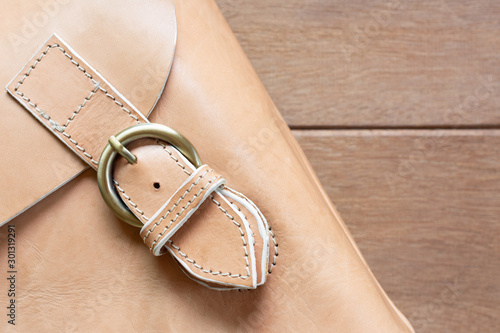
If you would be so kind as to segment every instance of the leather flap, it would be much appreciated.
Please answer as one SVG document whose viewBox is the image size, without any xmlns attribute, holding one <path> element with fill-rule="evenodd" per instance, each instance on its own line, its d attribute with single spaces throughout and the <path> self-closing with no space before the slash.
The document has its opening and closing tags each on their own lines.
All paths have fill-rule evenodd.
<svg viewBox="0 0 500 333">
<path fill-rule="evenodd" d="M 0 27 L 0 82 L 6 85 L 34 54 L 50 35 L 56 33 L 76 49 L 82 57 L 111 82 L 143 114 L 149 115 L 161 95 L 173 61 L 176 39 L 176 21 L 173 1 L 144 1 L 139 5 L 133 2 L 91 0 L 87 1 L 44 0 L 23 2 L 5 1 L 0 6 L 3 16 Z M 5 92 L 0 97 L 2 108 L 0 146 L 5 157 L 0 163 L 0 188 L 0 226 L 85 170 L 85 164 L 67 150 L 48 130 L 44 128 L 20 105 Z"/>
</svg>

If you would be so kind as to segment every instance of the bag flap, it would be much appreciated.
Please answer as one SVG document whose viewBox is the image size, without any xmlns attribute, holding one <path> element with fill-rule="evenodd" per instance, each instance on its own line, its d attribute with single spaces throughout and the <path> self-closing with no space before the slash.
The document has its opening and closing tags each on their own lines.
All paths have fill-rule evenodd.
<svg viewBox="0 0 500 333">
<path fill-rule="evenodd" d="M 133 2 L 91 0 L 83 2 L 63 0 L 43 0 L 26 2 L 4 2 L 0 5 L 3 16 L 0 26 L 0 81 L 6 85 L 33 55 L 46 39 L 54 32 L 60 35 L 120 91 L 145 115 L 149 115 L 163 91 L 173 61 L 176 39 L 176 21 L 173 1 L 143 1 L 140 6 Z M 85 164 L 72 154 L 13 99 L 5 92 L 0 97 L 2 108 L 0 145 L 4 156 L 0 163 L 0 226 L 70 180 L 86 169 Z"/>
</svg>

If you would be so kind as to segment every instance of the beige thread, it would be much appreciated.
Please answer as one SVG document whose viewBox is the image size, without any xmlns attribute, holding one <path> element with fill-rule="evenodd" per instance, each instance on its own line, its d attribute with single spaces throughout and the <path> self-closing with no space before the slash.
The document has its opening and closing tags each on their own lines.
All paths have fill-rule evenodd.
<svg viewBox="0 0 500 333">
<path fill-rule="evenodd" d="M 230 204 L 240 212 L 246 221 L 248 221 L 248 220 L 245 214 L 243 214 L 242 210 L 233 202 L 231 200 Z M 249 228 L 252 233 L 253 241 L 253 245 L 257 244 L 256 243 L 255 239 L 255 235 L 249 222 Z M 228 187 L 224 186 L 225 189 L 228 189 L 226 188 Z"/>
<path fill-rule="evenodd" d="M 99 88 L 99 87 L 100 86 L 96 85 L 95 89 L 90 92 L 89 96 L 85 97 L 84 100 L 73 113 L 68 119 L 67 122 L 62 126 L 66 129 L 70 122 L 73 121 L 76 116 L 77 115 L 78 115 L 80 111 L 96 92 Z"/>
<path fill-rule="evenodd" d="M 121 192 L 123 196 L 134 208 L 141 216 L 145 221 L 149 221 L 149 217 L 148 219 L 145 215 L 144 217 L 144 212 L 138 208 L 137 204 L 131 201 L 131 197 L 126 194 L 124 190 L 120 187 L 118 182 L 114 180 L 113 181 L 117 189 Z"/>
<path fill-rule="evenodd" d="M 235 277 L 239 277 L 243 279 L 250 277 L 249 264 L 246 268 L 247 272 L 247 276 L 243 276 L 240 274 L 235 274 L 233 275 L 229 273 L 214 272 L 210 270 L 206 270 L 201 266 L 197 264 L 194 260 L 188 258 L 188 256 L 182 252 L 181 252 L 179 247 L 175 246 L 171 240 L 167 241 L 169 242 L 173 248 L 177 250 L 179 254 L 185 258 L 185 259 L 203 272 L 216 275 Z M 221 211 L 225 212 L 225 214 L 239 229 L 242 236 L 243 243 L 245 254 L 245 260 L 248 264 L 248 252 L 246 248 L 247 244 L 244 238 L 244 234 L 239 223 L 235 221 L 233 217 L 226 212 L 221 206 L 220 208 L 220 203 L 216 202 L 213 198 L 213 196 L 210 196 L 214 203 L 218 205 Z M 165 149 L 162 150 L 166 151 L 179 167 L 181 167 L 186 174 L 191 175 L 184 165 L 180 163 L 178 159 L 171 153 L 163 143 L 158 140 L 157 139 L 157 143 Z"/>
<path fill-rule="evenodd" d="M 85 104 L 95 93 L 98 89 L 104 92 L 106 96 L 112 100 L 116 104 L 131 117 L 140 123 L 140 121 L 131 111 L 124 107 L 122 103 L 116 100 L 114 96 L 108 93 L 106 89 L 102 88 L 98 82 L 77 62 L 58 44 L 54 44 L 52 45 L 47 45 L 46 49 L 40 55 L 31 66 L 16 85 L 14 91 L 32 107 L 38 112 L 41 117 L 47 120 L 53 129 L 61 133 L 79 150 L 93 163 L 97 165 L 99 163 L 94 160 L 92 156 L 86 152 L 82 146 L 78 145 L 77 141 L 71 138 L 71 135 L 65 132 L 67 126 L 74 118 Z M 57 48 L 81 71 L 93 82 L 96 88 L 92 91 L 90 95 L 84 99 L 84 101 L 68 120 L 65 125 L 61 126 L 55 121 L 44 111 L 37 107 L 37 104 L 31 102 L 30 98 L 26 97 L 22 92 L 18 91 L 19 87 L 23 84 L 25 80 L 41 61 L 51 48 Z"/>
<path fill-rule="evenodd" d="M 248 275 L 244 276 L 240 274 L 232 274 L 229 272 L 223 273 L 219 271 L 206 270 L 201 266 L 197 264 L 196 264 L 195 260 L 190 259 L 189 257 L 180 250 L 180 248 L 173 244 L 174 243 L 170 240 L 168 241 L 173 248 L 177 250 L 179 254 L 185 258 L 185 260 L 192 264 L 203 272 L 208 274 L 224 276 L 228 276 L 232 278 L 237 278 L 246 279 L 250 277 L 250 273 L 248 267 L 247 268 Z"/>
<path fill-rule="evenodd" d="M 209 169 L 211 170 L 206 170 L 204 174 L 200 175 L 190 186 L 183 194 L 178 200 L 166 213 L 166 214 L 159 219 L 158 222 L 154 223 L 152 227 L 148 230 L 147 234 L 146 234 L 143 239 L 145 243 L 149 236 L 151 232 L 153 232 L 156 227 L 174 210 L 192 189 L 194 186 L 198 185 L 199 181 L 203 178 L 209 173 L 213 171 L 213 169 Z M 174 221 L 184 210 L 187 206 L 181 210 L 181 212 L 176 215 L 175 219 L 170 221 L 170 224 L 165 228 L 168 229 Z M 200 191 L 192 200 L 193 200 L 200 194 L 202 190 L 206 189 L 207 186 L 217 178 L 215 178 L 204 187 Z M 154 242 L 150 249 L 151 251 L 158 238 Z M 192 202 L 190 201 L 188 205 Z M 220 178 L 221 176 L 217 177 Z"/>
<path fill-rule="evenodd" d="M 278 244 L 276 240 L 274 232 L 273 232 L 271 227 L 268 221 L 268 229 L 273 241 L 274 245 L 274 250 L 273 261 L 268 269 L 268 273 L 271 274 L 272 272 L 273 267 L 276 266 L 276 263 L 278 255 Z M 231 203 L 238 211 L 242 213 L 246 220 L 246 217 L 238 206 L 232 202 Z M 234 193 L 234 191 L 230 190 L 227 186 L 223 185 L 226 190 L 229 190 Z M 253 244 L 255 245 L 255 238 Z"/>
<path fill-rule="evenodd" d="M 201 189 L 200 189 L 198 193 L 193 196 L 193 197 L 181 210 L 170 222 L 169 225 L 164 228 L 164 229 L 157 237 L 153 242 L 150 248 L 151 252 L 152 251 L 154 246 L 158 241 L 165 233 L 169 228 L 177 219 L 178 217 L 182 215 L 182 214 L 193 201 L 211 184 L 215 181 L 221 178 L 223 176 L 219 176 L 215 178 L 214 178 L 210 181 Z M 167 214 L 168 216 L 168 211 Z"/>
<path fill-rule="evenodd" d="M 164 148 L 164 149 L 176 163 L 176 164 L 182 168 L 184 172 L 190 176 L 191 176 L 191 174 L 186 168 L 183 164 L 180 163 L 178 159 L 174 156 L 173 156 L 172 152 L 167 149 L 166 145 L 161 142 L 162 141 L 156 140 L 157 144 L 158 144 Z"/>
<path fill-rule="evenodd" d="M 250 277 L 249 265 L 248 256 L 247 245 L 248 245 L 244 238 L 245 234 L 242 229 L 241 224 L 235 221 L 233 216 L 229 215 L 226 209 L 224 209 L 218 201 L 217 202 L 211 194 L 210 197 L 211 199 L 225 215 L 238 227 L 243 244 L 243 248 L 245 253 L 245 257 L 247 274 L 246 278 Z M 240 275 L 241 278 L 241 274 L 237 274 Z"/>
<path fill-rule="evenodd" d="M 203 267 L 197 264 L 196 264 L 195 260 L 191 259 L 184 253 L 170 240 L 168 242 L 173 248 L 177 250 L 180 255 L 185 258 L 186 261 L 190 263 L 195 267 L 202 271 L 202 272 L 214 275 L 228 276 L 234 278 L 239 277 L 243 279 L 246 279 L 251 276 L 249 268 L 249 265 L 246 266 L 247 276 L 244 276 L 240 274 L 222 273 L 220 271 L 216 272 L 209 270 L 203 269 Z M 233 217 L 227 213 L 227 211 L 221 207 L 219 203 L 210 195 L 212 200 L 219 208 L 239 229 L 242 240 L 245 253 L 245 260 L 248 265 L 248 252 L 246 247 L 247 243 L 244 238 L 244 233 L 241 228 L 241 224 L 235 221 Z M 164 144 L 157 140 L 157 143 L 164 148 L 163 150 L 167 152 L 172 158 L 178 166 L 182 168 L 185 173 L 191 175 L 190 171 L 187 171 L 185 166 L 179 162 L 167 148 Z"/>
</svg>

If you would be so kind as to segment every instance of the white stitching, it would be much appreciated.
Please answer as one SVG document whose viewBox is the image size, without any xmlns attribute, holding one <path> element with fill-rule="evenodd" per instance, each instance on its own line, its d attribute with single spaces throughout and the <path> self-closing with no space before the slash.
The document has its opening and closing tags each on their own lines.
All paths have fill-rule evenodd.
<svg viewBox="0 0 500 333">
<path fill-rule="evenodd" d="M 48 45 L 48 46 L 28 70 L 17 84 L 15 88 L 15 93 L 19 95 L 45 119 L 51 124 L 54 129 L 60 132 L 83 153 L 83 155 L 91 160 L 95 164 L 99 164 L 85 150 L 82 146 L 78 145 L 77 141 L 71 138 L 71 135 L 65 132 L 65 129 L 85 105 L 86 102 L 96 93 L 98 89 L 104 92 L 107 97 L 111 99 L 124 111 L 131 117 L 139 123 L 139 119 L 129 110 L 123 106 L 121 102 L 117 101 L 115 97 L 107 92 L 104 88 L 100 87 L 99 83 L 93 79 L 92 75 L 88 74 L 85 69 L 77 62 L 61 47 L 58 44 Z M 93 82 L 96 87 L 84 100 L 74 113 L 68 119 L 65 125 L 61 126 L 27 97 L 23 93 L 18 91 L 19 87 L 23 84 L 25 80 L 36 67 L 36 66 L 48 52 L 52 48 L 57 48 L 81 71 Z M 185 259 L 203 272 L 215 275 L 228 276 L 234 278 L 238 277 L 244 279 L 250 277 L 247 244 L 244 238 L 244 233 L 239 223 L 235 221 L 233 217 L 211 196 L 212 200 L 219 208 L 239 229 L 243 244 L 246 264 L 247 276 L 243 276 L 240 274 L 223 273 L 210 270 L 206 270 L 201 266 L 197 264 L 185 254 L 181 252 L 179 247 L 175 246 L 172 241 L 169 241 L 172 247 L 174 247 Z M 169 151 L 165 145 L 157 141 L 183 171 L 189 175 L 192 175 L 181 162 Z M 137 206 L 135 203 L 134 204 L 115 180 L 116 187 L 142 217 L 147 220 L 143 212 Z M 210 182 L 196 195 L 193 198 L 183 209 L 183 210 L 212 182 L 221 177 L 221 175 Z M 166 231 L 173 221 L 171 222 L 162 233 Z"/>
<path fill-rule="evenodd" d="M 99 87 L 99 85 L 96 85 L 95 89 L 90 92 L 89 96 L 85 97 L 84 100 L 73 113 L 68 119 L 67 121 L 63 127 L 66 129 L 70 122 L 74 120 L 75 116 L 79 114 L 80 110 L 85 106 L 86 102 L 90 100 L 90 99 L 97 91 Z"/>
<path fill-rule="evenodd" d="M 240 212 L 246 221 L 248 221 L 247 217 L 245 215 L 242 211 L 235 203 L 231 201 L 230 204 Z M 257 244 L 256 243 L 255 239 L 255 235 L 249 222 L 249 228 L 252 233 L 253 239 L 253 245 Z M 225 189 L 228 189 L 226 188 L 228 187 L 224 186 Z"/>
<path fill-rule="evenodd" d="M 97 165 L 98 165 L 98 162 L 94 160 L 92 156 L 86 152 L 84 148 L 78 145 L 78 142 L 71 138 L 71 135 L 64 131 L 62 131 L 61 134 L 67 137 L 70 142 L 74 144 L 77 148 L 83 152 L 83 155 L 90 159 L 91 162 Z"/>
<path fill-rule="evenodd" d="M 247 257 L 248 257 L 248 252 L 246 247 L 247 243 L 244 238 L 244 233 L 241 228 L 241 224 L 235 221 L 233 217 L 227 213 L 227 211 L 221 207 L 219 203 L 213 199 L 213 195 L 210 196 L 213 201 L 219 208 L 239 229 L 241 237 L 243 241 L 243 247 L 244 247 L 247 276 L 244 276 L 240 274 L 222 273 L 220 271 L 216 272 L 209 270 L 203 269 L 203 267 L 197 264 L 196 264 L 195 260 L 189 258 L 186 254 L 181 251 L 179 247 L 175 246 L 171 240 L 168 241 L 173 248 L 177 250 L 180 255 L 185 258 L 186 261 L 190 263 L 195 267 L 201 270 L 202 272 L 214 275 L 228 276 L 234 278 L 239 277 L 243 279 L 247 279 L 250 275 L 249 264 Z M 158 140 L 156 140 L 157 144 L 163 147 L 163 150 L 166 151 L 179 167 L 181 167 L 186 174 L 191 175 L 191 174 L 181 162 L 174 156 L 170 150 L 168 150 L 165 144 Z M 139 208 L 135 207 L 136 211 Z M 122 188 L 122 194 L 124 191 Z"/>
<path fill-rule="evenodd" d="M 191 259 L 188 260 L 188 256 L 181 252 L 179 247 L 175 246 L 171 240 L 167 241 L 169 242 L 173 248 L 177 250 L 179 254 L 185 258 L 188 262 L 192 263 L 195 267 L 199 269 L 203 272 L 212 274 L 217 275 L 235 277 L 239 277 L 243 279 L 250 277 L 249 264 L 246 268 L 248 275 L 243 277 L 241 274 L 233 275 L 229 273 L 212 272 L 211 270 L 204 270 L 203 267 L 195 263 L 195 261 Z M 247 256 L 248 258 L 248 252 L 246 248 L 247 244 L 244 238 L 244 234 L 239 223 L 234 220 L 234 217 L 228 214 L 226 210 L 222 208 L 218 202 L 214 200 L 212 194 L 211 196 L 210 196 L 212 200 L 225 214 L 239 229 L 242 236 L 246 263 L 248 263 Z M 178 159 L 171 153 L 163 143 L 157 140 L 157 144 L 163 147 L 164 149 L 176 163 L 180 167 L 181 167 L 186 174 L 191 175 L 184 165 L 180 163 Z"/>
<path fill-rule="evenodd" d="M 212 271 L 211 269 L 207 270 L 205 269 L 201 266 L 196 263 L 196 261 L 191 259 L 185 254 L 180 250 L 180 248 L 173 244 L 173 243 L 171 240 L 168 241 L 170 244 L 183 258 L 190 263 L 195 267 L 203 272 L 208 274 L 224 276 L 228 276 L 232 278 L 237 278 L 246 279 L 250 277 L 250 273 L 248 265 L 246 268 L 248 275 L 244 276 L 240 274 L 232 274 L 228 272 L 223 273 L 219 271 Z M 249 256 L 246 253 L 245 258 L 247 262 L 248 263 L 247 257 Z"/>
<path fill-rule="evenodd" d="M 217 202 L 211 194 L 210 197 L 211 199 L 225 215 L 238 227 L 243 244 L 243 248 L 245 253 L 244 256 L 246 264 L 246 266 L 247 276 L 244 277 L 239 274 L 238 275 L 242 278 L 246 278 L 250 277 L 249 263 L 248 258 L 249 255 L 247 249 L 248 244 L 247 243 L 244 238 L 245 234 L 241 228 L 241 224 L 235 221 L 233 216 L 232 216 L 226 212 L 228 211 L 224 209 L 218 201 Z M 234 276 L 229 275 L 232 277 Z"/>
<path fill-rule="evenodd" d="M 146 240 L 149 236 L 151 232 L 153 232 L 156 227 L 173 211 L 193 188 L 194 186 L 198 185 L 199 181 L 203 178 L 209 173 L 213 171 L 213 169 L 209 169 L 211 170 L 206 170 L 204 174 L 200 175 L 190 186 L 170 209 L 149 229 L 147 233 L 143 238 L 144 242 L 146 242 Z M 176 217 L 172 220 L 170 222 L 168 226 L 166 226 L 163 232 L 170 227 L 173 222 L 182 214 L 184 210 L 189 204 L 193 202 L 196 197 L 210 184 L 217 179 L 221 177 L 221 176 L 215 178 L 203 187 L 188 203 L 185 207 L 183 207 L 180 213 L 176 214 Z M 150 249 L 152 250 L 154 243 L 155 245 L 159 237 L 157 237 Z"/>
<path fill-rule="evenodd" d="M 137 204 L 131 201 L 131 199 L 119 185 L 119 183 L 115 180 L 113 180 L 114 183 L 117 189 L 121 192 L 123 196 L 134 208 L 141 216 L 145 221 L 149 221 L 149 217 L 148 219 L 145 215 L 144 217 L 144 212 L 138 208 Z"/>
<path fill-rule="evenodd" d="M 268 273 L 271 274 L 272 272 L 273 267 L 276 266 L 276 263 L 278 255 L 278 246 L 274 232 L 273 232 L 271 227 L 268 222 L 268 226 L 269 234 L 271 235 L 273 243 L 274 243 L 274 251 L 273 260 L 270 267 L 268 269 Z M 242 213 L 246 220 L 246 217 L 241 210 L 234 202 L 230 202 L 238 211 Z M 235 191 L 231 189 L 224 185 L 223 184 L 223 188 L 234 193 Z M 254 246 L 255 244 L 255 238 L 254 240 Z M 249 227 L 251 228 L 250 224 Z"/>
<path fill-rule="evenodd" d="M 219 203 L 210 195 L 212 200 L 219 208 L 239 229 L 241 237 L 243 242 L 243 246 L 245 254 L 245 258 L 247 275 L 245 276 L 239 274 L 223 273 L 219 271 L 215 272 L 211 270 L 206 270 L 201 266 L 197 264 L 195 260 L 191 259 L 184 253 L 174 244 L 172 240 L 168 240 L 168 243 L 183 257 L 196 268 L 200 270 L 205 273 L 214 275 L 227 276 L 234 278 L 238 277 L 242 279 L 246 279 L 251 276 L 249 268 L 247 245 L 247 243 L 244 238 L 244 233 L 241 228 L 241 224 L 235 221 L 233 216 L 229 215 L 225 209 L 221 207 Z M 164 144 L 157 140 L 157 144 L 163 147 L 163 150 L 167 152 L 170 156 L 183 171 L 189 175 L 191 175 L 184 165 L 179 162 L 167 148 Z M 133 205 L 135 204 L 129 200 L 131 198 L 126 196 L 125 198 Z M 125 196 L 123 188 L 121 189 L 122 192 Z M 135 205 L 136 210 L 139 209 Z M 114 183 L 118 184 L 115 180 Z"/>
<path fill-rule="evenodd" d="M 219 176 L 214 178 L 207 183 L 202 189 L 200 189 L 198 193 L 194 195 L 192 199 L 182 208 L 180 212 L 176 214 L 176 215 L 169 223 L 153 242 L 150 248 L 151 252 L 152 251 L 154 246 L 158 241 L 165 233 L 169 228 L 177 219 L 187 208 L 203 191 L 215 181 L 221 178 L 222 177 L 220 174 Z M 173 209 L 168 212 L 167 213 L 164 217 L 166 217 Z M 145 236 L 144 241 L 146 238 Z M 179 200 L 178 203 L 180 202 Z M 149 231 L 148 234 L 149 236 Z"/>
<path fill-rule="evenodd" d="M 173 155 L 171 151 L 167 149 L 166 145 L 161 142 L 162 141 L 156 140 L 157 144 L 158 144 L 163 147 L 163 148 L 170 156 L 176 163 L 178 166 L 182 168 L 184 172 L 190 176 L 191 174 L 182 163 L 180 163 L 178 159 L 174 156 Z"/>
<path fill-rule="evenodd" d="M 89 159 L 93 163 L 97 165 L 99 163 L 94 160 L 90 154 L 86 153 L 84 148 L 78 144 L 75 140 L 71 139 L 71 135 L 65 133 L 65 130 L 68 125 L 74 118 L 85 104 L 98 89 L 102 91 L 118 105 L 124 111 L 133 119 L 140 123 L 139 118 L 133 115 L 131 111 L 124 107 L 122 103 L 118 102 L 114 96 L 109 94 L 104 88 L 100 87 L 100 83 L 93 79 L 92 75 L 88 74 L 85 69 L 77 62 L 73 60 L 72 56 L 67 53 L 66 50 L 57 44 L 48 45 L 23 76 L 17 83 L 13 91 L 17 94 L 39 113 L 39 115 L 48 121 L 54 130 L 58 131 L 68 138 L 68 140 L 76 146 L 78 150 L 82 151 L 83 155 Z M 22 92 L 18 91 L 19 87 L 23 84 L 25 80 L 41 61 L 51 48 L 57 48 L 81 71 L 93 82 L 96 88 L 91 92 L 89 96 L 84 99 L 84 101 L 77 109 L 68 120 L 65 125 L 61 126 L 55 121 L 44 111 L 37 107 L 37 104 L 31 102 L 30 98 L 26 97 Z"/>
</svg>

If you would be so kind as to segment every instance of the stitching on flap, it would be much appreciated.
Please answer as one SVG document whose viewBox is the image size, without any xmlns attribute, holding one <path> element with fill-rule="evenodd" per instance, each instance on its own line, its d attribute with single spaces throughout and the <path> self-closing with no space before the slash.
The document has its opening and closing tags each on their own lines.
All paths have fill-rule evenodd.
<svg viewBox="0 0 500 333">
<path fill-rule="evenodd" d="M 74 119 L 85 105 L 99 89 L 101 91 L 125 112 L 138 123 L 141 123 L 137 117 L 112 95 L 105 89 L 101 87 L 99 83 L 77 62 L 73 58 L 66 50 L 57 44 L 47 45 L 46 49 L 41 54 L 17 83 L 15 87 L 14 92 L 18 95 L 37 111 L 42 118 L 49 122 L 53 129 L 59 132 L 63 135 L 82 152 L 83 156 L 87 157 L 92 163 L 98 165 L 98 162 L 93 159 L 92 155 L 86 152 L 84 148 L 66 132 L 66 128 Z M 42 60 L 51 48 L 58 48 L 69 60 L 75 66 L 87 77 L 93 82 L 95 87 L 68 119 L 66 123 L 62 126 L 52 119 L 46 112 L 41 109 L 27 97 L 22 92 L 18 91 L 20 87 L 31 73 Z M 248 258 L 247 244 L 244 238 L 245 234 L 241 228 L 241 224 L 235 221 L 233 217 L 211 196 L 212 200 L 218 207 L 239 229 L 244 247 L 247 276 L 243 276 L 240 274 L 222 273 L 204 269 L 193 260 L 191 259 L 169 240 L 171 246 L 179 252 L 185 259 L 203 272 L 215 275 L 228 276 L 234 278 L 238 277 L 244 279 L 250 277 L 249 263 Z M 157 141 L 183 171 L 189 175 L 192 175 L 167 148 L 165 145 Z M 130 197 L 125 196 L 125 191 L 119 187 L 118 183 L 115 184 L 118 188 L 136 210 L 140 213 L 143 218 L 147 219 L 142 211 L 135 204 L 130 201 Z"/>
<path fill-rule="evenodd" d="M 101 91 L 133 119 L 139 123 L 141 122 L 137 117 L 112 95 L 105 89 L 101 87 L 99 82 L 94 79 L 91 74 L 87 73 L 86 69 L 73 59 L 71 55 L 66 52 L 66 50 L 56 43 L 57 44 L 47 45 L 46 48 L 34 62 L 23 76 L 17 83 L 15 87 L 14 92 L 18 95 L 37 111 L 41 117 L 47 120 L 54 130 L 58 131 L 68 139 L 71 143 L 75 145 L 78 150 L 94 164 L 98 165 L 98 162 L 93 159 L 92 155 L 86 152 L 84 148 L 66 132 L 66 128 L 85 105 L 88 100 L 99 90 Z M 74 112 L 68 120 L 65 125 L 61 125 L 52 119 L 46 112 L 41 109 L 27 97 L 23 93 L 18 90 L 26 79 L 47 54 L 52 48 L 56 48 L 62 52 L 69 60 L 74 65 L 88 78 L 92 81 L 95 87 Z"/>
</svg>

